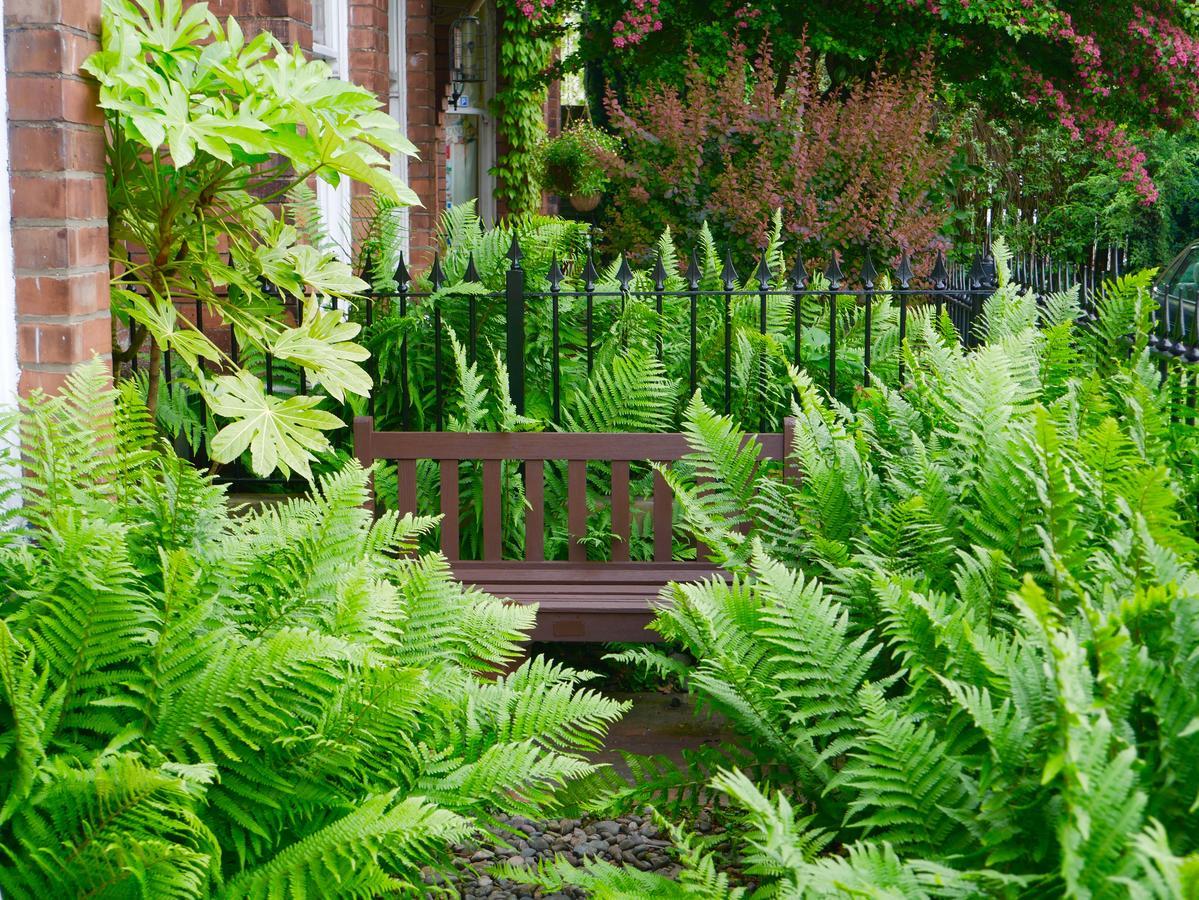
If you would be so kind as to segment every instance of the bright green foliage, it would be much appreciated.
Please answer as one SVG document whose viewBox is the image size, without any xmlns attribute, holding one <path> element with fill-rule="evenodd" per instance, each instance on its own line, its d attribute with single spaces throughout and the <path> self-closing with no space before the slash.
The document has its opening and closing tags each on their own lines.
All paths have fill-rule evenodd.
<svg viewBox="0 0 1199 900">
<path fill-rule="evenodd" d="M 212 459 L 228 463 L 249 448 L 251 468 L 263 476 L 277 469 L 309 475 L 309 459 L 330 447 L 324 432 L 342 424 L 334 415 L 315 408 L 319 397 L 269 398 L 257 373 L 247 368 L 211 376 L 204 362 L 231 368 L 232 362 L 202 331 L 201 309 L 231 325 L 242 354 L 273 353 L 281 368 L 298 367 L 335 399 L 369 394 L 371 379 L 360 365 L 367 352 L 352 341 L 360 328 L 322 306 L 366 288 L 329 246 L 302 240 L 303 223 L 280 219 L 271 205 L 315 177 L 335 185 L 345 178 L 364 183 L 392 203 L 418 203 L 415 195 L 390 172 L 389 154 L 416 152 L 368 89 L 332 78 L 328 64 L 285 49 L 266 30 L 247 42 L 234 18 L 223 28 L 202 2 L 185 7 L 181 0 L 105 0 L 102 49 L 83 66 L 100 83 L 100 104 L 107 120 L 109 217 L 111 225 L 114 313 L 130 325 L 131 343 L 116 353 L 118 363 L 134 358 L 149 336 L 151 359 L 148 393 L 151 410 L 158 404 L 159 354 L 168 350 L 182 363 L 212 411 L 231 422 L 210 443 Z M 295 307 L 294 323 L 283 310 L 287 300 Z"/>
<path fill-rule="evenodd" d="M 908 385 L 867 389 L 854 410 L 830 404 L 803 376 L 796 376 L 795 482 L 783 484 L 730 422 L 694 402 L 688 429 L 702 486 L 674 476 L 686 518 L 733 578 L 670 587 L 654 628 L 698 661 L 676 677 L 738 730 L 758 766 L 753 779 L 778 791 L 770 797 L 743 775 L 726 769 L 711 783 L 743 810 L 740 853 L 769 896 L 969 896 L 1186 897 L 1199 888 L 1199 573 L 1189 566 L 1196 553 L 1193 494 L 1184 502 L 1175 465 L 1193 465 L 1194 425 L 1169 419 L 1172 399 L 1142 348 L 1148 277 L 1131 275 L 1107 286 L 1095 326 L 1075 326 L 1076 298 L 1064 295 L 1039 305 L 1007 280 L 1006 253 L 998 247 L 1002 287 L 986 306 L 986 344 L 968 352 L 924 314 L 915 315 L 905 353 Z M 661 666 L 661 651 L 643 652 L 647 666 Z M 846 852 L 828 855 L 830 840 Z"/>
<path fill-rule="evenodd" d="M 619 140 L 586 121 L 581 121 L 566 128 L 559 134 L 542 142 L 538 149 L 539 175 L 543 186 L 563 198 L 575 195 L 584 196 L 598 194 L 607 186 L 609 178 L 602 164 L 615 156 L 619 148 Z"/>
<path fill-rule="evenodd" d="M 445 842 L 464 839 L 476 828 L 472 817 L 506 809 L 532 812 L 553 806 L 554 789 L 594 770 L 579 754 L 596 746 L 623 706 L 578 686 L 586 675 L 535 659 L 498 680 L 488 675 L 514 657 L 535 613 L 459 586 L 442 558 L 407 554 L 431 521 L 385 514 L 373 521 L 365 506 L 368 473 L 351 464 L 305 498 L 231 516 L 223 492 L 156 443 L 147 412 L 132 390 L 112 391 L 98 363 L 71 377 L 64 395 L 33 400 L 21 426 L 29 474 L 20 524 L 0 553 L 0 887 L 6 897 L 229 897 L 422 895 L 421 867 L 445 863 Z"/>
<path fill-rule="evenodd" d="M 562 9 L 547 9 L 545 16 L 535 19 L 517 11 L 515 2 L 500 2 L 497 73 L 502 85 L 496 92 L 493 103 L 499 126 L 509 145 L 492 171 L 498 178 L 496 198 L 506 201 L 510 210 L 517 214 L 534 214 L 541 206 L 537 148 L 546 131 L 543 112 L 550 68 L 561 31 Z"/>
</svg>

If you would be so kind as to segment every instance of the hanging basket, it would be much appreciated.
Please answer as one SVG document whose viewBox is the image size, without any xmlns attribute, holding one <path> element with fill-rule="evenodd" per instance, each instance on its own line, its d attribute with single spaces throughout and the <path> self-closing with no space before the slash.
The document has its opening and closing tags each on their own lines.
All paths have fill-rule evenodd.
<svg viewBox="0 0 1199 900">
<path fill-rule="evenodd" d="M 571 205 L 576 211 L 584 213 L 594 210 L 599 204 L 602 195 L 598 192 L 584 195 L 580 194 L 573 194 L 569 195 L 569 200 Z"/>
</svg>

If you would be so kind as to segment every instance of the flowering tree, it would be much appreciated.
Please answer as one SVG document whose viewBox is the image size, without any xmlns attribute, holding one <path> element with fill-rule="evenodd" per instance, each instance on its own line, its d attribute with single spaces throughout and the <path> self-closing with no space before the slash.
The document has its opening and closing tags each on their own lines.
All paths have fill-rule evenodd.
<svg viewBox="0 0 1199 900">
<path fill-rule="evenodd" d="M 578 60 L 599 63 L 608 81 L 626 96 L 664 78 L 681 84 L 680 60 L 690 47 L 700 58 L 700 67 L 715 75 L 736 40 L 753 42 L 768 33 L 783 58 L 788 57 L 806 31 L 813 51 L 822 57 L 833 84 L 863 76 L 876 62 L 893 72 L 911 64 L 924 48 L 931 48 L 938 73 L 949 91 L 984 103 L 992 114 L 1006 117 L 1015 112 L 1062 124 L 1075 140 L 1088 142 L 1101 157 L 1117 165 L 1145 204 L 1158 197 L 1138 143 L 1154 126 L 1174 130 L 1199 118 L 1199 11 L 1192 2 L 1114 0 L 1100 4 L 1064 0 L 715 0 L 592 0 Z"/>
<path fill-rule="evenodd" d="M 722 235 L 754 248 L 762 245 L 773 209 L 782 208 L 784 222 L 801 244 L 819 240 L 841 246 L 868 243 L 883 247 L 922 250 L 929 246 L 945 216 L 945 206 L 934 201 L 952 152 L 948 141 L 934 137 L 933 66 L 927 53 L 910 75 L 878 75 L 839 94 L 818 91 L 819 74 L 804 46 L 780 75 L 766 42 L 752 58 L 743 44 L 735 43 L 726 62 L 725 76 L 714 83 L 704 74 L 695 55 L 689 56 L 683 88 L 662 84 L 647 92 L 641 102 L 621 102 L 611 90 L 606 101 L 611 124 L 625 144 L 623 153 L 605 158 L 613 177 L 614 226 L 609 237 L 626 250 L 648 246 L 666 223 L 682 234 L 693 234 L 705 218 Z"/>
</svg>

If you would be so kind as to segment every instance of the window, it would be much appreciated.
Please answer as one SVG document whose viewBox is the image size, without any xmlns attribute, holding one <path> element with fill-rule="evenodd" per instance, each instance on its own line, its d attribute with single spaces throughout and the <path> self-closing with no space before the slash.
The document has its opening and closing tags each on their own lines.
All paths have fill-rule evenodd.
<svg viewBox="0 0 1199 900">
<path fill-rule="evenodd" d="M 348 0 L 312 0 L 313 28 L 313 55 L 328 62 L 336 78 L 349 79 L 348 27 Z M 330 240 L 347 259 L 351 251 L 351 195 L 349 179 L 344 179 L 336 188 L 318 179 L 316 192 L 323 222 Z"/>
</svg>

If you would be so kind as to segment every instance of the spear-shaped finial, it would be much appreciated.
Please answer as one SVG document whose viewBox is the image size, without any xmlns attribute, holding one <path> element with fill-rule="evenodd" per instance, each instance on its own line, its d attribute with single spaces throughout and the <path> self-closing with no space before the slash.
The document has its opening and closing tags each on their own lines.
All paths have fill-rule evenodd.
<svg viewBox="0 0 1199 900">
<path fill-rule="evenodd" d="M 866 247 L 862 270 L 862 279 L 864 288 L 867 290 L 873 289 L 877 280 L 878 273 L 873 262 L 872 255 L 869 247 Z"/>
<path fill-rule="evenodd" d="M 551 291 L 557 291 L 564 277 L 563 272 L 559 264 L 555 253 L 552 255 L 550 268 L 548 274 L 548 280 Z"/>
<path fill-rule="evenodd" d="M 834 290 L 840 287 L 842 281 L 844 276 L 840 266 L 837 250 L 832 250 L 830 260 L 825 270 L 824 275 L 829 284 L 829 289 Z"/>
<path fill-rule="evenodd" d="M 444 273 L 441 264 L 439 255 L 435 253 L 430 274 L 430 280 L 434 293 L 444 284 Z"/>
<path fill-rule="evenodd" d="M 796 257 L 795 262 L 790 274 L 790 279 L 794 290 L 801 291 L 805 289 L 807 285 L 809 277 L 803 263 L 802 252 L 798 252 Z"/>
<path fill-rule="evenodd" d="M 731 249 L 726 248 L 725 258 L 721 276 L 725 290 L 732 290 L 736 285 L 737 279 L 737 275 L 732 258 Z"/>
<path fill-rule="evenodd" d="M 688 286 L 690 290 L 698 290 L 701 274 L 696 251 L 693 248 L 685 275 Z"/>
<path fill-rule="evenodd" d="M 942 251 L 938 249 L 933 271 L 931 276 L 935 287 L 942 290 L 946 287 L 948 279 L 948 273 L 946 267 L 945 259 Z"/>
<path fill-rule="evenodd" d="M 772 275 L 769 265 L 766 258 L 766 251 L 763 249 L 755 274 L 760 290 L 764 291 L 769 289 L 771 281 Z"/>
<path fill-rule="evenodd" d="M 598 272 L 595 266 L 593 254 L 589 250 L 583 273 L 584 284 L 586 290 L 593 290 L 598 277 Z"/>
<path fill-rule="evenodd" d="M 902 252 L 900 263 L 895 273 L 900 288 L 905 290 L 909 288 L 910 282 L 914 274 L 911 265 L 909 253 L 906 250 Z"/>
<path fill-rule="evenodd" d="M 473 253 L 472 250 L 468 256 L 468 263 L 462 279 L 466 282 L 479 282 L 479 278 Z"/>
<path fill-rule="evenodd" d="M 660 291 L 664 290 L 667 275 L 660 252 L 656 258 L 655 265 L 652 276 L 653 278 L 655 290 Z"/>
<path fill-rule="evenodd" d="M 616 274 L 617 279 L 623 292 L 628 290 L 633 280 L 634 275 L 628 263 L 627 258 L 622 255 L 620 265 Z"/>
</svg>

